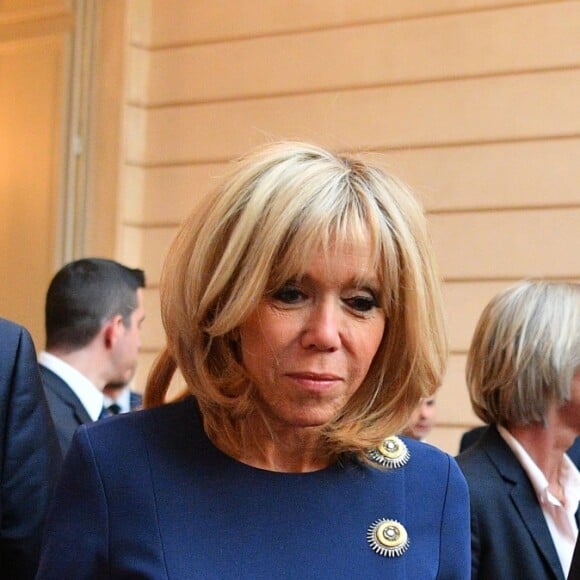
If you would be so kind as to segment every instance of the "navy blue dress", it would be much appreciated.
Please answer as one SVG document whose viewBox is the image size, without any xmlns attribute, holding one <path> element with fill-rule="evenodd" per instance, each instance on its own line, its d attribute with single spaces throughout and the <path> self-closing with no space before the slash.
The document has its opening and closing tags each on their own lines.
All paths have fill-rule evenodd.
<svg viewBox="0 0 580 580">
<path fill-rule="evenodd" d="M 49 516 L 38 579 L 87 578 L 256 579 L 360 578 L 467 579 L 470 574 L 469 500 L 465 481 L 453 458 L 428 445 L 405 439 L 412 457 L 405 466 L 386 471 L 348 461 L 308 474 L 277 473 L 249 467 L 221 453 L 205 436 L 194 399 L 181 402 L 114 418 L 79 428 L 65 462 L 63 477 Z M 382 518 L 399 522 L 407 532 L 409 544 L 405 553 L 391 557 L 374 552 L 366 535 L 374 523 Z"/>
</svg>

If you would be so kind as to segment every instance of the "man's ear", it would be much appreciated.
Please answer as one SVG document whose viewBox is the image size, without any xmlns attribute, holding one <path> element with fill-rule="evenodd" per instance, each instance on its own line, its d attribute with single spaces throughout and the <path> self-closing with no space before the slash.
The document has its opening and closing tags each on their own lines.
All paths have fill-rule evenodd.
<svg viewBox="0 0 580 580">
<path fill-rule="evenodd" d="M 104 343 L 106 348 L 109 349 L 113 348 L 117 340 L 121 334 L 124 328 L 123 319 L 120 314 L 114 316 L 105 323 L 103 330 Z"/>
</svg>

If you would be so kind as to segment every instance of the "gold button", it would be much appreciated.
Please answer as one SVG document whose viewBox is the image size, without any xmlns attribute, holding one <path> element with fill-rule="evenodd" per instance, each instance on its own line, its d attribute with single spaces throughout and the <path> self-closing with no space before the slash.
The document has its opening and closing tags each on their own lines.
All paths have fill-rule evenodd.
<svg viewBox="0 0 580 580">
<path fill-rule="evenodd" d="M 367 538 L 370 546 L 377 554 L 387 557 L 397 557 L 402 555 L 408 548 L 410 543 L 407 532 L 403 525 L 397 521 L 392 519 L 381 519 L 373 523 L 370 527 L 367 533 Z"/>
<path fill-rule="evenodd" d="M 410 454 L 406 445 L 399 437 L 393 436 L 385 438 L 379 446 L 368 453 L 369 457 L 374 461 L 388 468 L 392 469 L 400 467 L 406 464 L 410 458 Z"/>
</svg>

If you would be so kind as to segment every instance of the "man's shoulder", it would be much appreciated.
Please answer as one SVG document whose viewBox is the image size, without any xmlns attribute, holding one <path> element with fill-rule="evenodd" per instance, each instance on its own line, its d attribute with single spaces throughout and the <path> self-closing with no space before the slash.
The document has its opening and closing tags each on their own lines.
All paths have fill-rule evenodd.
<svg viewBox="0 0 580 580">
<path fill-rule="evenodd" d="M 3 339 L 11 339 L 13 340 L 20 336 L 24 330 L 24 328 L 18 324 L 12 321 L 0 317 L 0 336 Z"/>
<path fill-rule="evenodd" d="M 44 386 L 45 386 L 45 390 L 47 389 L 61 395 L 67 391 L 70 391 L 70 388 L 66 382 L 60 376 L 50 369 L 43 365 L 39 364 L 40 375 Z"/>
<path fill-rule="evenodd" d="M 23 343 L 27 349 L 35 355 L 34 344 L 30 335 L 26 328 L 12 321 L 0 317 L 0 357 L 5 360 L 8 358 L 13 359 Z"/>
<path fill-rule="evenodd" d="M 4 410 L 15 401 L 8 402 L 7 398 L 12 398 L 15 391 L 24 396 L 37 397 L 40 387 L 35 348 L 33 341 L 28 331 L 23 327 L 11 321 L 0 318 L 0 389 L 5 399 L 2 404 Z"/>
<path fill-rule="evenodd" d="M 62 427 L 63 421 L 67 422 L 72 420 L 76 425 L 92 421 L 81 401 L 65 380 L 51 370 L 39 363 L 40 374 L 41 380 L 49 407 L 56 424 L 57 428 Z"/>
</svg>

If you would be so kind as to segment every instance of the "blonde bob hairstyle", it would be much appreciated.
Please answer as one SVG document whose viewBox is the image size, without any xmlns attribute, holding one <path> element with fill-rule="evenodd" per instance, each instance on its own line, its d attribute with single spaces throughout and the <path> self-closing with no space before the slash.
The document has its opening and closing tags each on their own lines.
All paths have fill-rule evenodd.
<svg viewBox="0 0 580 580">
<path fill-rule="evenodd" d="M 476 328 L 467 359 L 466 375 L 472 406 L 477 416 L 487 423 L 495 423 L 505 426 L 538 423 L 546 424 L 547 412 L 553 404 L 562 404 L 570 399 L 573 374 L 580 364 L 580 284 L 537 281 L 526 281 L 508 289 L 493 298 L 483 311 Z"/>
<path fill-rule="evenodd" d="M 361 456 L 388 435 L 399 432 L 421 397 L 430 396 L 441 382 L 447 355 L 447 348 L 439 283 L 423 212 L 407 187 L 375 166 L 304 143 L 286 142 L 269 145 L 240 160 L 231 174 L 184 223 L 169 251 L 163 270 L 160 289 L 162 318 L 167 337 L 167 348 L 158 357 L 148 381 L 144 403 L 150 408 L 165 402 L 169 381 L 178 366 L 190 393 L 196 397 L 204 419 L 204 427 L 209 437 L 216 436 L 234 453 L 258 444 L 246 425 L 259 416 L 267 428 L 269 422 L 260 407 L 254 386 L 241 364 L 238 329 L 264 297 L 278 290 L 284 283 L 307 272 L 310 257 L 317 251 L 328 252 L 339 243 L 370 246 L 371 262 L 383 287 L 378 300 L 386 315 L 385 333 L 364 382 L 337 416 L 320 430 L 329 454 L 354 453 Z"/>
</svg>

